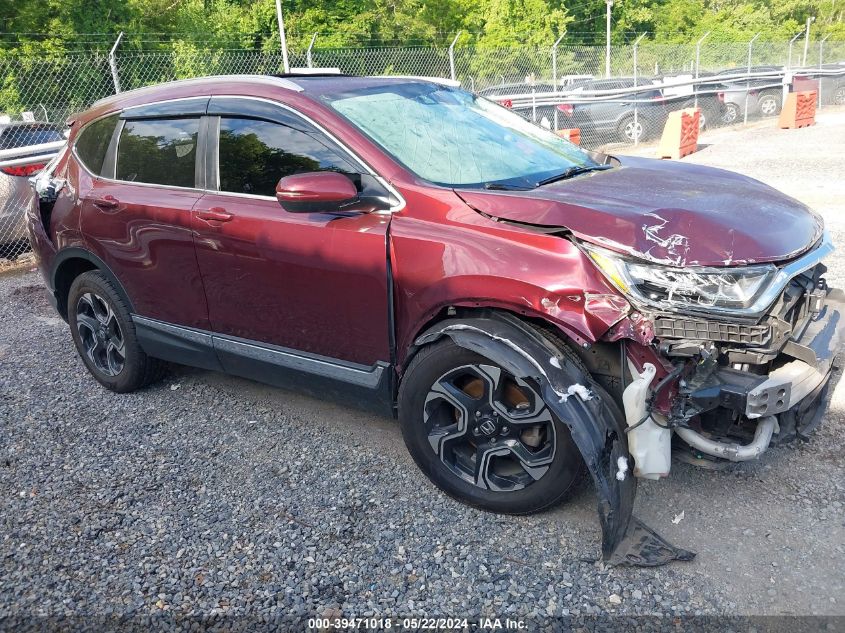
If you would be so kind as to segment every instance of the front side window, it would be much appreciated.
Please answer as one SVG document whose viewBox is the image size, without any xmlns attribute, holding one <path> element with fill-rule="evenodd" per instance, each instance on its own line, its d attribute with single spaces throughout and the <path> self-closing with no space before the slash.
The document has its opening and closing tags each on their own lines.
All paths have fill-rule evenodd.
<svg viewBox="0 0 845 633">
<path fill-rule="evenodd" d="M 586 152 L 550 132 L 530 123 L 512 111 L 465 91 L 427 83 L 392 83 L 326 96 L 324 100 L 410 170 L 425 180 L 444 186 L 473 187 L 497 184 L 531 188 L 544 179 L 573 167 L 588 167 L 597 165 Z"/>
<path fill-rule="evenodd" d="M 199 118 L 185 119 L 133 120 L 126 121 L 119 138 L 116 162 L 116 179 L 125 181 L 194 188 L 195 184 L 195 173 L 196 149 L 199 124 Z"/>
<path fill-rule="evenodd" d="M 75 143 L 76 152 L 83 164 L 94 174 L 101 175 L 104 161 L 114 130 L 118 115 L 112 115 L 93 122 L 86 126 L 80 133 Z"/>
<path fill-rule="evenodd" d="M 352 174 L 358 171 L 340 154 L 310 134 L 276 123 L 259 120 L 222 117 L 220 124 L 219 149 L 219 187 L 221 191 L 269 196 L 274 196 L 277 183 L 282 177 L 298 173 L 318 171 L 335 171 Z"/>
</svg>

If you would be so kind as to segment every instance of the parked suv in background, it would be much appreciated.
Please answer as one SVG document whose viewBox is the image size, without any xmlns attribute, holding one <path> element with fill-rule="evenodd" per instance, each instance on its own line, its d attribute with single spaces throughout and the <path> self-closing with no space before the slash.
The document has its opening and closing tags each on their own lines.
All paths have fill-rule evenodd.
<svg viewBox="0 0 845 633">
<path fill-rule="evenodd" d="M 445 492 L 478 508 L 514 514 L 538 511 L 563 499 L 586 466 L 596 487 L 605 558 L 611 563 L 655 565 L 694 554 L 672 546 L 632 516 L 637 478 L 668 475 L 673 433 L 680 451 L 700 461 L 745 460 L 818 424 L 834 356 L 842 343 L 843 294 L 826 286 L 822 261 L 833 250 L 819 217 L 802 204 L 748 177 L 691 164 L 589 153 L 495 104 L 454 87 L 416 78 L 313 76 L 202 78 L 110 96 L 72 120 L 69 146 L 35 181 L 37 196 L 27 214 L 30 235 L 51 299 L 69 327 L 82 361 L 96 380 L 117 393 L 142 388 L 160 375 L 162 359 L 350 399 L 397 414 L 405 441 L 418 466 Z"/>
<path fill-rule="evenodd" d="M 634 78 L 612 78 L 585 81 L 574 84 L 566 91 L 563 101 L 557 108 L 562 114 L 561 126 L 569 128 L 580 128 L 580 134 L 585 144 L 600 145 L 612 139 L 625 143 L 647 139 L 660 133 L 668 115 L 666 99 L 660 89 L 645 89 L 653 82 L 645 77 L 636 81 L 637 93 L 602 96 L 581 94 L 586 92 L 635 89 Z M 601 99 L 580 102 L 579 99 Z"/>
<path fill-rule="evenodd" d="M 59 126 L 51 123 L 33 122 L 14 122 L 0 125 L 0 164 L 6 161 L 3 153 L 13 153 L 15 159 L 24 162 L 13 165 L 0 165 L 0 252 L 0 256 L 14 257 L 25 250 L 26 234 L 25 211 L 31 200 L 32 193 L 28 178 L 44 168 L 50 156 L 43 156 L 45 144 L 63 143 L 65 139 Z M 51 148 L 48 153 L 53 153 L 55 149 Z"/>
</svg>

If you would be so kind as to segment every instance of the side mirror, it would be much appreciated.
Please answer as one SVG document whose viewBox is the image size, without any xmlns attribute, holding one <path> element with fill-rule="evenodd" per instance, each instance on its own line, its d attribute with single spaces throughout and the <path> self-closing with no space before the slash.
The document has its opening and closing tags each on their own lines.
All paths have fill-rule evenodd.
<svg viewBox="0 0 845 633">
<path fill-rule="evenodd" d="M 327 171 L 325 172 L 309 172 L 283 177 L 276 186 L 276 198 L 285 210 L 292 213 L 309 213 L 320 212 L 329 213 L 341 211 L 343 207 L 357 200 L 358 194 L 356 187 L 349 177 L 339 173 Z"/>
</svg>

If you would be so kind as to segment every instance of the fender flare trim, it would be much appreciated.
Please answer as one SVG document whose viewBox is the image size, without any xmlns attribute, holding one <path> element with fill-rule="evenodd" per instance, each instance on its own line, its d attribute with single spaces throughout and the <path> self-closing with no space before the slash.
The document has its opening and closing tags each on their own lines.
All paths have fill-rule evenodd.
<svg viewBox="0 0 845 633">
<path fill-rule="evenodd" d="M 131 313 L 135 312 L 133 305 L 126 291 L 124 286 L 105 262 L 92 252 L 80 247 L 68 247 L 58 252 L 55 257 L 49 275 L 50 291 L 54 296 L 59 313 L 65 315 L 67 308 L 65 298 L 58 297 L 56 284 L 58 272 L 64 262 L 73 259 L 80 259 L 88 261 L 100 272 L 105 275 L 120 294 L 122 299 Z"/>
</svg>

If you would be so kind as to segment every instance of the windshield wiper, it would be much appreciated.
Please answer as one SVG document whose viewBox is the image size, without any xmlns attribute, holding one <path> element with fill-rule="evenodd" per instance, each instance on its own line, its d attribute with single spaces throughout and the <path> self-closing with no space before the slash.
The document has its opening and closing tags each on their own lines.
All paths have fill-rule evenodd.
<svg viewBox="0 0 845 633">
<path fill-rule="evenodd" d="M 581 166 L 574 166 L 567 169 L 563 172 L 554 176 L 541 180 L 536 183 L 536 187 L 538 187 L 558 181 L 570 178 L 574 176 L 593 171 L 599 171 L 611 169 L 612 165 L 603 164 L 605 165 Z"/>
<path fill-rule="evenodd" d="M 496 182 L 488 182 L 483 185 L 485 190 L 513 191 L 527 191 L 532 189 L 534 187 L 526 187 L 514 185 L 509 185 L 504 183 Z"/>
</svg>

